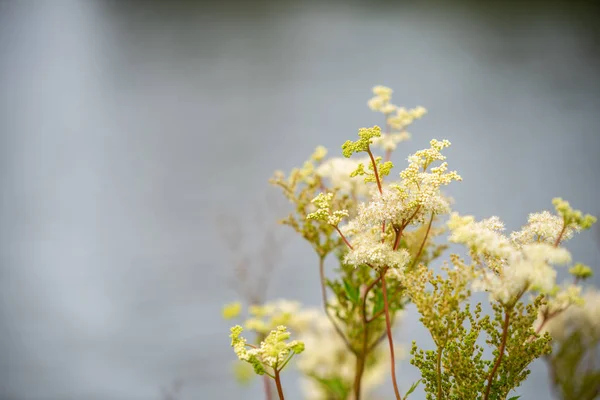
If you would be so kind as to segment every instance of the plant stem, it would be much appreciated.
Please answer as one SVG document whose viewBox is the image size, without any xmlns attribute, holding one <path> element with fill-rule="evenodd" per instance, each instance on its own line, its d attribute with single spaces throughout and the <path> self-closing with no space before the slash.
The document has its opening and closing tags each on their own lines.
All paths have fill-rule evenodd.
<svg viewBox="0 0 600 400">
<path fill-rule="evenodd" d="M 381 279 L 381 277 L 378 277 L 366 287 L 363 297 L 362 306 L 362 314 L 363 320 L 365 324 L 369 322 L 370 322 L 366 314 L 366 305 L 368 294 L 375 286 Z"/>
<path fill-rule="evenodd" d="M 483 399 L 488 400 L 495 375 L 501 363 L 506 345 L 507 340 L 508 336 L 508 331 L 510 320 L 510 314 L 512 311 L 512 309 L 506 309 L 505 312 L 505 319 L 504 319 L 501 343 L 498 356 L 493 368 L 488 378 L 488 384 L 486 388 L 485 394 Z"/>
<path fill-rule="evenodd" d="M 364 326 L 365 332 L 363 336 L 363 348 L 361 352 L 356 354 L 357 359 L 356 360 L 355 374 L 353 388 L 355 396 L 355 400 L 360 400 L 361 396 L 361 386 L 367 354 L 366 355 L 367 348 L 366 344 L 367 340 L 367 325 Z"/>
<path fill-rule="evenodd" d="M 374 173 L 376 180 L 377 184 L 380 194 L 382 194 L 382 187 L 380 179 L 378 172 L 377 165 L 375 161 L 374 157 L 370 149 L 371 148 L 367 148 L 367 152 L 371 160 L 373 167 Z"/>
<path fill-rule="evenodd" d="M 425 234 L 423 240 L 417 253 L 409 269 L 410 270 L 412 270 L 416 265 L 421 255 L 427 240 L 432 224 L 434 217 L 434 213 L 432 212 L 430 220 Z"/>
<path fill-rule="evenodd" d="M 280 400 L 284 400 L 284 396 L 281 384 L 280 375 L 280 371 L 277 369 L 275 369 L 275 381 L 279 398 Z"/>
<path fill-rule="evenodd" d="M 353 250 L 353 247 L 346 238 L 338 227 L 337 225 L 334 227 L 350 250 Z"/>
<path fill-rule="evenodd" d="M 330 313 L 328 307 L 327 298 L 324 269 L 324 263 L 325 257 L 320 255 L 319 258 L 319 267 L 321 290 L 322 300 L 325 313 L 328 318 L 338 334 L 343 340 L 347 347 L 352 353 L 356 353 L 354 349 L 346 337 L 346 336 Z"/>
<path fill-rule="evenodd" d="M 395 240 L 393 245 L 393 249 L 395 252 L 398 248 L 400 243 L 401 234 L 401 230 L 398 228 L 394 227 L 395 235 Z"/>
<path fill-rule="evenodd" d="M 443 398 L 442 395 L 442 387 L 441 364 L 442 350 L 443 349 L 438 346 L 437 353 L 436 365 L 437 383 L 437 388 L 438 392 L 437 399 L 440 400 Z"/>
<path fill-rule="evenodd" d="M 263 375 L 263 379 L 265 395 L 266 400 L 272 400 L 272 398 L 271 385 L 269 381 L 269 377 L 267 375 Z"/>
<path fill-rule="evenodd" d="M 393 340 L 392 335 L 390 318 L 388 306 L 387 290 L 386 287 L 385 274 L 387 271 L 386 267 L 381 273 L 381 277 L 383 298 L 385 315 L 386 323 L 386 331 L 387 333 L 390 351 L 391 365 L 391 374 L 395 395 L 397 400 L 403 400 L 399 392 L 398 385 L 396 380 L 395 367 L 395 360 Z"/>
<path fill-rule="evenodd" d="M 563 227 L 556 240 L 554 244 L 554 247 L 558 247 L 566 230 L 567 226 L 566 219 L 563 223 Z"/>
</svg>

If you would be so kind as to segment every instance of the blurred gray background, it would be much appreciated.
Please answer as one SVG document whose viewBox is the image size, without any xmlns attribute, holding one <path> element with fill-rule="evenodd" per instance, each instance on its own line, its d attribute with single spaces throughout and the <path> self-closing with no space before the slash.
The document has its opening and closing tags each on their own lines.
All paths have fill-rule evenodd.
<svg viewBox="0 0 600 400">
<path fill-rule="evenodd" d="M 448 188 L 458 210 L 481 218 L 496 214 L 505 220 L 508 229 L 517 229 L 531 212 L 551 208 L 551 197 L 562 195 L 582 210 L 600 215 L 600 74 L 599 30 L 594 2 L 323 2 L 299 1 L 214 3 L 199 2 L 0 0 L 0 399 L 99 400 L 159 399 L 180 379 L 179 399 L 262 399 L 260 384 L 241 389 L 231 380 L 230 367 L 234 356 L 227 336 L 230 323 L 219 318 L 221 305 L 238 297 L 226 280 L 231 277 L 233 256 L 220 231 L 218 215 L 233 217 L 233 230 L 246 232 L 243 253 L 260 246 L 264 227 L 251 225 L 260 208 L 266 225 L 279 216 L 264 205 L 267 180 L 275 169 L 287 170 L 302 163 L 319 143 L 334 152 L 361 127 L 383 123 L 366 105 L 372 85 L 382 84 L 395 88 L 394 103 L 409 106 L 424 105 L 430 113 L 412 127 L 413 139 L 399 148 L 395 159 L 399 171 L 407 154 L 427 145 L 432 137 L 452 140 L 447 159 L 465 180 Z M 316 260 L 306 243 L 281 227 L 285 241 L 267 298 L 291 297 L 311 306 L 320 306 Z M 587 232 L 568 244 L 576 260 L 599 267 L 598 235 Z M 550 399 L 545 364 L 535 363 L 531 377 L 519 391 L 523 399 Z M 426 336 L 412 308 L 397 338 L 403 341 Z M 417 379 L 418 371 L 404 361 L 397 374 L 404 390 Z M 294 377 L 283 379 L 289 399 L 301 399 Z"/>
</svg>

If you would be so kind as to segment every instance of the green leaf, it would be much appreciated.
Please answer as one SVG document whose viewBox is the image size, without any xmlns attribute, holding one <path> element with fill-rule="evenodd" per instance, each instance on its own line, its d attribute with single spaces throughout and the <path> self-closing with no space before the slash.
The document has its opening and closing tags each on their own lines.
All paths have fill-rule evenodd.
<svg viewBox="0 0 600 400">
<path fill-rule="evenodd" d="M 381 291 L 376 291 L 375 294 L 373 309 L 372 314 L 375 315 L 381 311 L 384 307 L 383 296 Z"/>
<path fill-rule="evenodd" d="M 359 296 L 359 291 L 358 287 L 353 286 L 352 284 L 345 279 L 344 278 L 343 284 L 344 282 L 344 289 L 348 298 L 350 299 L 352 303 L 357 304 L 359 304 L 360 301 Z"/>
<path fill-rule="evenodd" d="M 311 376 L 327 389 L 330 393 L 334 395 L 336 400 L 343 400 L 347 399 L 350 391 L 350 388 L 346 386 L 342 380 L 338 377 L 326 379 L 322 378 L 313 375 Z"/>
<path fill-rule="evenodd" d="M 508 399 L 509 400 L 517 400 L 521 397 L 519 394 L 518 396 L 514 396 Z"/>
<path fill-rule="evenodd" d="M 412 394 L 416 388 L 417 388 L 420 383 L 422 379 L 420 379 L 414 383 L 413 384 L 409 389 L 405 395 L 404 398 L 404 400 L 406 400 L 410 394 Z"/>
</svg>

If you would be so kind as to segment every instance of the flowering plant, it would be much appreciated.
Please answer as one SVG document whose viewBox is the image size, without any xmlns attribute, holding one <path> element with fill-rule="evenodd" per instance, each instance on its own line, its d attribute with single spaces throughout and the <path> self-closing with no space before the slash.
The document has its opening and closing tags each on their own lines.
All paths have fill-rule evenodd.
<svg viewBox="0 0 600 400">
<path fill-rule="evenodd" d="M 530 214 L 527 223 L 518 231 L 507 235 L 498 216 L 478 221 L 473 216 L 462 216 L 451 210 L 451 200 L 441 191 L 445 186 L 463 179 L 456 171 L 450 171 L 443 152 L 451 143 L 446 140 L 430 140 L 430 147 L 408 156 L 408 165 L 392 180 L 392 154 L 400 142 L 411 138 L 407 128 L 427 113 L 423 107 L 407 109 L 392 104 L 392 90 L 378 85 L 367 105 L 384 116 L 385 130 L 377 126 L 359 129 L 357 140 L 342 144 L 342 157 L 326 158 L 328 150 L 319 146 L 304 165 L 286 174 L 277 171 L 272 179 L 293 206 L 293 211 L 282 222 L 311 244 L 320 276 L 323 311 L 304 309 L 297 303 L 286 301 L 249 305 L 244 327 L 257 335 L 255 345 L 240 337 L 242 327 L 238 325 L 231 329 L 231 344 L 240 360 L 248 362 L 264 378 L 266 399 L 273 398 L 271 379 L 275 381 L 278 397 L 284 399 L 280 373 L 295 354 L 308 399 L 373 399 L 373 389 L 382 383 L 384 371 L 389 371 L 396 400 L 407 399 L 422 381 L 427 399 L 506 399 L 529 376 L 528 366 L 537 358 L 546 357 L 553 373 L 553 384 L 564 399 L 594 399 L 599 393 L 600 372 L 593 363 L 599 343 L 599 297 L 594 291 L 582 296 L 582 282 L 592 274 L 591 268 L 580 263 L 571 266 L 572 283 L 557 282 L 556 266 L 571 265 L 571 254 L 562 245 L 578 232 L 590 228 L 596 219 L 572 208 L 568 202 L 558 198 L 553 200 L 554 210 Z M 393 330 L 406 307 L 414 305 L 433 340 L 433 348 L 424 348 L 414 340 L 410 350 L 411 364 L 420 370 L 421 379 L 402 393 L 396 379 L 400 348 L 393 341 Z M 466 256 L 451 254 L 438 269 L 434 265 L 448 246 L 435 239 L 442 238 L 465 247 Z M 334 256 L 339 264 L 334 275 L 325 276 L 325 258 Z M 243 309 L 238 302 L 224 308 L 226 317 L 236 317 Z M 487 292 L 487 301 L 475 302 L 474 292 Z"/>
</svg>

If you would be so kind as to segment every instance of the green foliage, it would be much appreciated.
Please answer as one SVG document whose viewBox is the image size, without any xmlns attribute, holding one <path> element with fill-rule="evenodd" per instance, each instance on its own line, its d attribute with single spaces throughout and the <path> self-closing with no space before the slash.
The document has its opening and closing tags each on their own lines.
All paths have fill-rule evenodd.
<svg viewBox="0 0 600 400">
<path fill-rule="evenodd" d="M 342 152 L 345 158 L 349 158 L 355 153 L 365 152 L 369 151 L 369 146 L 373 143 L 372 139 L 377 138 L 381 136 L 381 130 L 379 126 L 376 125 L 370 128 L 360 128 L 358 133 L 359 139 L 353 142 L 349 140 L 345 142 L 342 146 Z"/>
<path fill-rule="evenodd" d="M 560 394 L 563 400 L 592 400 L 600 397 L 600 365 L 596 365 L 599 358 L 598 349 L 599 342 L 597 338 L 591 338 L 581 331 L 575 329 L 567 338 L 557 341 L 557 348 L 554 353 L 546 357 L 551 373 L 552 379 L 552 383 Z"/>
</svg>

